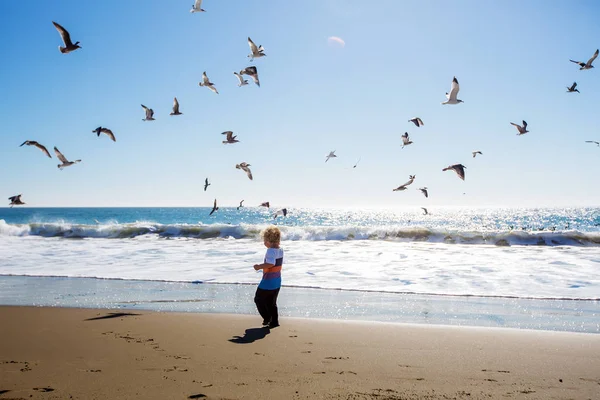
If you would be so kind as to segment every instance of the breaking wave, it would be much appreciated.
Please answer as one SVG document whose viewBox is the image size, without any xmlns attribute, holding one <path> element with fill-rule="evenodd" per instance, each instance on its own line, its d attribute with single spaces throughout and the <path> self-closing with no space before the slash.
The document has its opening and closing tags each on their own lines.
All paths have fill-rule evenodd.
<svg viewBox="0 0 600 400">
<path fill-rule="evenodd" d="M 580 232 L 575 230 L 561 231 L 469 231 L 432 229 L 424 227 L 374 226 L 349 226 L 280 226 L 283 240 L 305 240 L 309 241 L 330 240 L 386 240 L 432 242 L 454 244 L 491 245 L 502 246 L 522 245 L 555 246 L 565 245 L 574 246 L 600 246 L 600 232 Z M 163 238 L 186 238 L 203 239 L 226 238 L 260 240 L 260 232 L 268 225 L 246 224 L 162 224 L 148 222 L 140 222 L 124 224 L 119 223 L 90 225 L 82 224 L 71 224 L 62 222 L 48 223 L 10 224 L 0 219 L 0 236 L 37 236 L 51 238 L 63 238 L 82 239 L 91 238 L 124 239 L 152 235 Z"/>
</svg>

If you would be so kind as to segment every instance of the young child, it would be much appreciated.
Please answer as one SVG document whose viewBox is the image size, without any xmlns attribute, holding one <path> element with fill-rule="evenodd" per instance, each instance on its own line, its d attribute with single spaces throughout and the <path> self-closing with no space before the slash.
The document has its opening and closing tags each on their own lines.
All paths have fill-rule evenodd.
<svg viewBox="0 0 600 400">
<path fill-rule="evenodd" d="M 260 314 L 263 318 L 263 326 L 274 328 L 279 326 L 277 300 L 281 285 L 281 273 L 284 251 L 279 247 L 281 234 L 279 228 L 272 226 L 265 229 L 262 233 L 264 244 L 267 248 L 263 264 L 255 264 L 253 269 L 263 271 L 262 279 L 256 291 L 254 301 Z"/>
</svg>

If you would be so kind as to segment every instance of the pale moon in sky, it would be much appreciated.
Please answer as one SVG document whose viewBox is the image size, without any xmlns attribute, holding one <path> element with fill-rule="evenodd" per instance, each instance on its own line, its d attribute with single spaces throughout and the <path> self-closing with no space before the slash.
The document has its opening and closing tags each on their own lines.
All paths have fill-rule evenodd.
<svg viewBox="0 0 600 400">
<path fill-rule="evenodd" d="M 346 46 L 345 45 L 345 41 L 339 37 L 334 36 L 330 36 L 327 40 L 329 45 L 338 45 L 342 47 Z"/>
</svg>

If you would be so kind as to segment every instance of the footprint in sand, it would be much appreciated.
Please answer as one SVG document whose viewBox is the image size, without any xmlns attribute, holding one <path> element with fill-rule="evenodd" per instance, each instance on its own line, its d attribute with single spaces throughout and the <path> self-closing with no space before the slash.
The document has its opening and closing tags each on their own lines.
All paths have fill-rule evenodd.
<svg viewBox="0 0 600 400">
<path fill-rule="evenodd" d="M 56 389 L 54 389 L 50 387 L 46 387 L 44 388 L 33 388 L 33 390 L 40 392 L 51 392 L 55 390 Z"/>
</svg>

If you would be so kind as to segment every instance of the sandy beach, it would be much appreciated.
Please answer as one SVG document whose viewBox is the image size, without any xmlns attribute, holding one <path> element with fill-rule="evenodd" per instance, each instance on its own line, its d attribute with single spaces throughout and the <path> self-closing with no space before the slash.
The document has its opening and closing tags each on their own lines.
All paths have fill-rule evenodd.
<svg viewBox="0 0 600 400">
<path fill-rule="evenodd" d="M 588 334 L 508 329 L 414 325 L 284 318 L 280 327 L 270 330 L 260 327 L 259 316 L 197 313 L 166 313 L 142 311 L 0 306 L 0 399 L 316 399 L 597 399 L 600 392 L 600 335 Z"/>
</svg>

